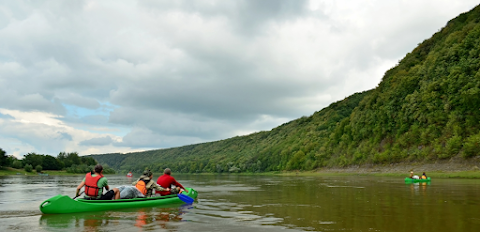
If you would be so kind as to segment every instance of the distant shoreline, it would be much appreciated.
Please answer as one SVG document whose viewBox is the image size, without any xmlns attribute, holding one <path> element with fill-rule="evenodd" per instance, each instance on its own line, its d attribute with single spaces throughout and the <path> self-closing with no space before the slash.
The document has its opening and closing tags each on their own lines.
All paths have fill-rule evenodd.
<svg viewBox="0 0 480 232">
<path fill-rule="evenodd" d="M 480 179 L 480 158 L 474 158 L 467 160 L 460 158 L 453 158 L 449 160 L 440 160 L 429 162 L 406 162 L 391 164 L 369 164 L 344 167 L 322 168 L 312 171 L 285 172 L 281 175 L 302 175 L 306 176 L 311 175 L 363 175 L 386 176 L 399 176 L 407 177 L 410 171 L 413 171 L 415 175 L 420 175 L 424 172 L 426 172 L 427 176 L 442 178 L 465 178 Z"/>
<path fill-rule="evenodd" d="M 408 176 L 410 171 L 413 171 L 415 175 L 420 175 L 424 172 L 433 178 L 461 178 L 480 179 L 480 157 L 470 159 L 466 160 L 461 158 L 446 160 L 440 160 L 429 162 L 406 162 L 391 164 L 368 164 L 343 167 L 325 167 L 310 171 L 282 171 L 255 173 L 177 173 L 175 174 L 204 175 L 269 175 L 292 176 L 333 176 L 338 175 L 342 176 L 351 175 L 358 175 L 389 176 L 404 177 Z M 35 171 L 29 173 L 22 169 L 4 168 L 0 170 L 0 176 L 17 175 L 22 175 L 35 176 L 39 174 Z M 43 173 L 53 176 L 70 176 L 83 175 L 85 174 L 69 173 L 65 171 L 44 171 Z M 120 173 L 111 175 L 124 175 Z"/>
<path fill-rule="evenodd" d="M 292 176 L 349 176 L 347 175 L 379 176 L 407 177 L 410 171 L 413 171 L 415 175 L 420 175 L 424 172 L 433 178 L 447 178 L 480 179 L 480 158 L 473 158 L 465 161 L 462 157 L 457 159 L 443 160 L 428 162 L 406 162 L 391 164 L 368 164 L 343 167 L 325 167 L 310 171 L 280 171 L 256 173 L 224 173 L 220 174 L 216 173 L 198 173 L 194 175 L 269 175 Z M 190 173 L 177 173 L 180 174 L 192 174 Z"/>
</svg>

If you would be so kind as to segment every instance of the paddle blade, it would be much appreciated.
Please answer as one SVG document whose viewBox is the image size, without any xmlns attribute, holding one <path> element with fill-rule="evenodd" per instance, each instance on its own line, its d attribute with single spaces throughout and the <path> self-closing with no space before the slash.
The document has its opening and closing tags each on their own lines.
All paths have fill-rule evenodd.
<svg viewBox="0 0 480 232">
<path fill-rule="evenodd" d="M 180 199 L 181 200 L 188 204 L 192 204 L 194 201 L 194 199 L 186 195 L 182 194 L 179 194 L 177 195 Z"/>
</svg>

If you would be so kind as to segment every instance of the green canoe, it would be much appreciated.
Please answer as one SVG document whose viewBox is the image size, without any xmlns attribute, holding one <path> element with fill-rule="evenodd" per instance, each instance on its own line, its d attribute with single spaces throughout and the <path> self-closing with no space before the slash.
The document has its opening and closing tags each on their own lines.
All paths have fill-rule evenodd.
<svg viewBox="0 0 480 232">
<path fill-rule="evenodd" d="M 429 178 L 428 176 L 427 179 L 414 179 L 407 177 L 405 179 L 405 183 L 413 183 L 426 182 L 430 182 L 431 180 L 430 176 Z"/>
<path fill-rule="evenodd" d="M 177 195 L 172 195 L 144 198 L 125 199 L 113 200 L 95 200 L 77 199 L 75 200 L 65 195 L 58 195 L 43 202 L 40 206 L 41 212 L 45 214 L 59 214 L 72 213 L 96 211 L 101 211 L 131 208 L 151 207 L 156 206 L 184 203 Z M 191 188 L 186 188 L 187 192 L 182 193 L 194 199 L 198 196 L 198 192 Z"/>
</svg>

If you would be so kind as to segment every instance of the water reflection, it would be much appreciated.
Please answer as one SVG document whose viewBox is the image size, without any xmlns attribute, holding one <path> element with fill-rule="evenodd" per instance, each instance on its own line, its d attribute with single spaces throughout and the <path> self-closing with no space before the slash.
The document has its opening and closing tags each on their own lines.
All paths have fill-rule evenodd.
<svg viewBox="0 0 480 232">
<path fill-rule="evenodd" d="M 410 187 L 410 191 L 412 195 L 421 196 L 425 197 L 428 196 L 427 187 L 428 186 L 432 184 L 429 182 L 421 182 L 419 183 L 406 183 L 406 185 Z"/>
</svg>

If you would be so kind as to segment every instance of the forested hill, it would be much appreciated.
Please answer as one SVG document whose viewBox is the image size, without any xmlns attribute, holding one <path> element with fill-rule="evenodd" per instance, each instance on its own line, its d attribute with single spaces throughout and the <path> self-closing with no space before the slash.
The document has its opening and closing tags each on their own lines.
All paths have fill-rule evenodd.
<svg viewBox="0 0 480 232">
<path fill-rule="evenodd" d="M 397 66 L 387 71 L 378 87 L 372 90 L 355 94 L 341 101 L 334 103 L 309 117 L 303 117 L 280 126 L 269 131 L 213 142 L 173 148 L 126 154 L 92 155 L 96 160 L 119 170 L 128 171 L 142 171 L 147 167 L 157 172 L 169 167 L 176 172 L 257 172 L 287 170 L 311 170 L 320 167 L 341 167 L 350 165 L 370 163 L 393 163 L 401 161 L 432 161 L 456 156 L 468 159 L 480 153 L 480 5 L 469 12 L 460 15 L 447 23 L 447 25 L 404 57 Z"/>
</svg>

